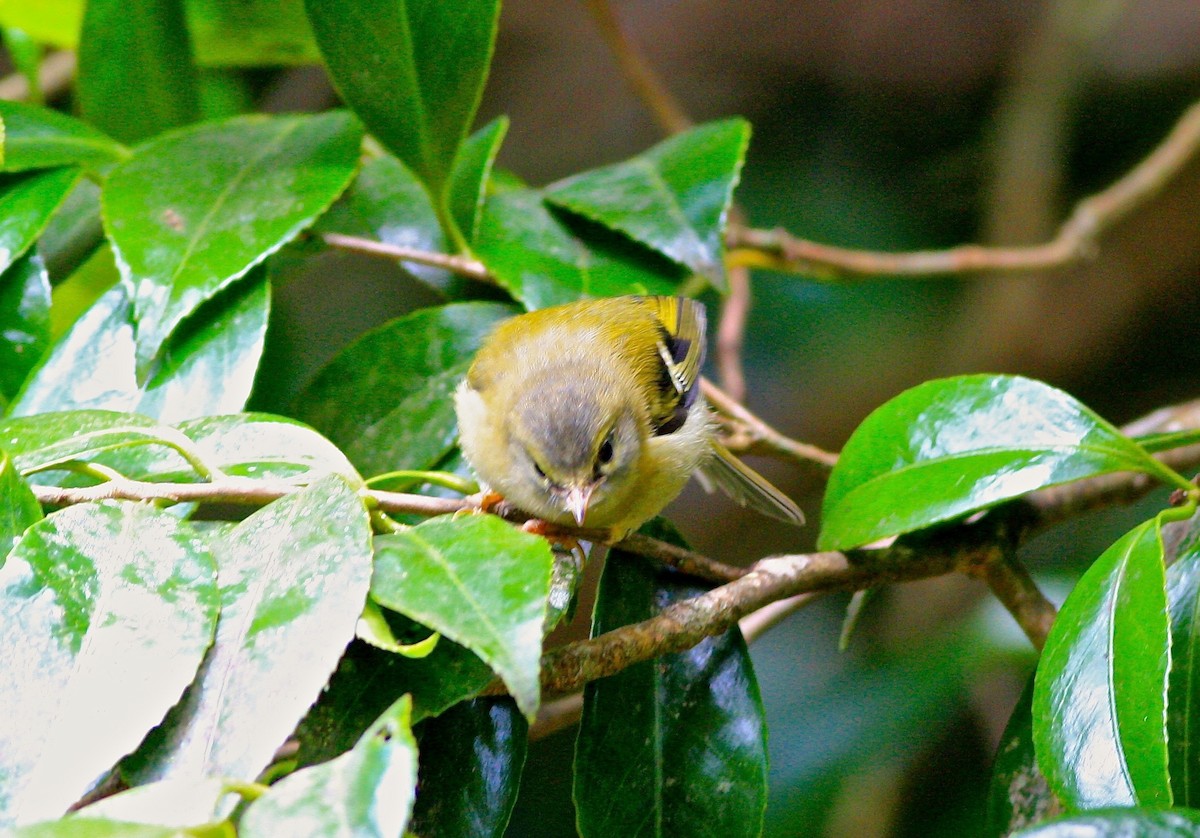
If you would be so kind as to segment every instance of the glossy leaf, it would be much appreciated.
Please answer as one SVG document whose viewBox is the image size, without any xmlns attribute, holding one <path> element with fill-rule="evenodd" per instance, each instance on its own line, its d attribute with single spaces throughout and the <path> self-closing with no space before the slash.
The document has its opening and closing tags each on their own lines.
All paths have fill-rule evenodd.
<svg viewBox="0 0 1200 838">
<path fill-rule="evenodd" d="M 459 0 L 451 4 L 421 0 L 360 0 L 352 5 L 336 0 L 306 0 L 305 5 L 313 31 L 335 87 L 352 110 L 362 119 L 369 131 L 423 179 L 433 195 L 440 196 L 457 152 L 474 119 L 492 55 L 500 4 L 498 0 Z"/>
<path fill-rule="evenodd" d="M 116 253 L 123 280 L 133 297 L 139 379 L 145 379 L 164 342 L 189 314 L 307 227 L 344 190 L 355 170 L 361 133 L 355 119 L 341 111 L 309 116 L 241 117 L 176 132 L 140 147 L 136 155 L 112 171 L 103 192 L 104 223 Z"/>
<path fill-rule="evenodd" d="M 829 481 L 822 512 L 821 549 L 846 549 L 955 518 L 1045 487 L 1098 474 L 1122 470 L 1141 471 L 1172 483 L 1172 474 L 1137 445 L 1074 398 L 1043 383 L 1015 376 L 970 375 L 926 382 L 895 397 L 869 415 L 846 443 Z"/>
<path fill-rule="evenodd" d="M 20 171 L 76 165 L 94 169 L 116 162 L 128 156 L 128 151 L 114 140 L 86 123 L 51 109 L 14 101 L 0 100 L 0 116 L 3 120 L 5 131 L 4 171 Z"/>
<path fill-rule="evenodd" d="M 6 710 L 0 729 L 0 809 L 10 821 L 26 822 L 59 815 L 157 724 L 191 681 L 212 639 L 219 604 L 214 561 L 206 543 L 185 523 L 150 505 L 107 501 L 68 508 L 49 516 L 29 529 L 0 571 L 0 632 L 7 640 L 0 652 L 0 703 Z"/>
<path fill-rule="evenodd" d="M 1051 629 L 1036 674 L 1033 702 L 1033 734 L 1038 763 L 1053 790 L 1069 809 L 1127 805 L 1170 805 L 1172 796 L 1168 773 L 1166 706 L 1170 645 L 1160 523 L 1156 517 L 1127 533 L 1094 562 L 1065 601 Z"/>
<path fill-rule="evenodd" d="M 37 364 L 49 343 L 51 290 L 48 276 L 43 262 L 36 252 L 29 251 L 0 276 L 0 396 L 11 398 L 18 390 L 31 369 Z"/>
<path fill-rule="evenodd" d="M 339 445 L 363 473 L 371 474 L 403 469 L 426 469 L 435 466 L 454 445 L 457 431 L 452 395 L 483 340 L 497 323 L 516 312 L 511 306 L 489 303 L 465 303 L 420 310 L 371 330 L 342 351 L 303 392 L 296 404 L 296 413 Z"/>
<path fill-rule="evenodd" d="M 994 761 L 988 799 L 986 824 L 980 838 L 1003 838 L 1018 829 L 1044 820 L 1047 816 L 1061 812 L 1061 806 L 1051 792 L 1045 778 L 1037 764 L 1032 733 L 1032 712 L 1033 680 L 1031 676 L 1012 713 L 998 745 Z"/>
<path fill-rule="evenodd" d="M 412 618 L 477 653 L 504 681 L 523 713 L 531 719 L 536 713 L 540 697 L 539 677 L 543 626 L 550 587 L 552 556 L 545 540 L 519 530 L 493 516 L 436 519 L 375 539 L 376 557 L 371 596 L 382 605 Z"/>
<path fill-rule="evenodd" d="M 128 773 L 139 780 L 220 775 L 249 780 L 257 776 L 321 691 L 350 639 L 365 598 L 370 576 L 370 530 L 367 512 L 355 491 L 341 477 L 329 476 L 298 492 L 275 501 L 244 520 L 214 547 L 220 570 L 222 609 L 214 645 L 196 682 L 184 700 L 127 764 Z"/>
<path fill-rule="evenodd" d="M 5 838 L 180 838 L 180 831 L 174 827 L 134 823 L 100 818 L 71 817 L 66 819 L 33 824 L 0 833 Z"/>
<path fill-rule="evenodd" d="M 204 0 L 185 4 L 197 62 L 203 65 L 223 67 L 247 67 L 313 64 L 319 62 L 319 55 L 300 0 Z"/>
<path fill-rule="evenodd" d="M 190 468 L 181 451 L 195 459 L 195 448 L 190 440 L 180 432 L 141 415 L 97 410 L 82 410 L 11 418 L 0 422 L 0 443 L 23 473 L 46 470 L 73 460 L 90 461 L 107 452 L 120 452 L 128 460 L 114 459 L 109 461 L 110 466 L 123 471 L 130 468 L 127 476 L 143 475 L 148 467 L 169 468 L 178 471 Z"/>
<path fill-rule="evenodd" d="M 546 208 L 540 192 L 533 190 L 505 190 L 487 196 L 473 250 L 495 276 L 499 284 L 528 309 L 544 308 L 590 296 L 611 296 L 625 294 L 675 294 L 685 272 L 665 259 L 602 229 L 586 228 L 587 238 L 579 236 L 580 225 L 572 226 Z"/>
<path fill-rule="evenodd" d="M 508 129 L 508 119 L 502 116 L 493 120 L 466 140 L 460 148 L 452 169 L 449 186 L 448 199 L 451 215 L 467 243 L 473 242 L 478 233 L 487 192 L 488 183 L 495 160 Z"/>
<path fill-rule="evenodd" d="M 475 654 L 445 638 L 441 638 L 429 656 L 419 659 L 409 658 L 379 649 L 362 642 L 351 643 L 326 689 L 298 727 L 296 737 L 301 745 L 296 759 L 302 765 L 316 764 L 333 758 L 350 748 L 381 713 L 400 695 L 408 693 L 413 696 L 413 722 L 440 714 L 458 702 L 474 696 L 494 678 L 493 672 Z"/>
<path fill-rule="evenodd" d="M 767 793 L 766 728 L 760 696 L 745 642 L 736 627 L 723 635 L 705 640 L 691 650 L 632 665 L 618 674 L 587 684 L 576 747 L 574 789 L 578 825 L 581 836 L 760 835 Z M 700 594 L 703 589 L 635 554 L 613 549 L 605 563 L 593 619 L 592 636 L 652 617 L 669 604 Z M 654 522 L 641 531 L 683 546 L 677 534 L 664 523 Z"/>
<path fill-rule="evenodd" d="M 398 836 L 403 833 L 412 809 L 417 774 L 417 746 L 410 728 L 411 698 L 405 695 L 395 703 L 364 735 L 350 751 L 326 763 L 297 771 L 274 784 L 266 793 L 247 808 L 239 824 L 239 835 L 243 838 L 273 838 L 280 835 L 304 835 L 355 838 L 362 836 Z"/>
<path fill-rule="evenodd" d="M 420 791 L 410 829 L 416 835 L 435 835 L 441 838 L 501 838 L 509 819 L 519 786 L 527 748 L 528 726 L 512 700 L 506 698 L 480 699 L 458 705 L 437 718 L 425 722 L 420 731 L 422 754 L 420 766 Z"/>
<path fill-rule="evenodd" d="M 80 111 L 86 120 L 117 139 L 131 144 L 200 119 L 199 85 L 192 60 L 183 0 L 144 0 L 131 4 L 118 0 L 87 0 L 79 43 L 76 94 Z"/>
<path fill-rule="evenodd" d="M 627 235 L 706 278 L 718 288 L 725 288 L 723 236 L 726 218 L 749 141 L 750 125 L 742 119 L 730 119 L 702 125 L 667 139 L 646 152 L 627 161 L 585 172 L 551 185 L 546 191 L 547 200 Z"/>
<path fill-rule="evenodd" d="M 361 479 L 343 453 L 318 433 L 300 422 L 284 417 L 258 413 L 247 413 L 224 416 L 205 417 L 180 423 L 178 428 L 192 440 L 199 455 L 229 475 L 268 479 L 289 479 L 301 482 L 311 482 L 330 473 L 338 475 L 353 486 L 359 486 Z"/>
<path fill-rule="evenodd" d="M 139 384 L 135 374 L 135 346 L 131 307 L 125 287 L 119 285 L 106 292 L 71 328 L 56 345 L 9 409 L 15 415 L 90 408 L 139 412 L 169 423 L 200 416 L 240 411 L 250 394 L 264 344 L 270 304 L 270 288 L 263 275 L 256 275 L 204 305 L 168 342 L 161 365 L 151 381 Z"/>
<path fill-rule="evenodd" d="M 32 492 L 5 452 L 0 449 L 0 565 L 24 532 L 43 517 L 41 508 Z"/>
<path fill-rule="evenodd" d="M 1050 820 L 1012 834 L 1009 838 L 1191 838 L 1200 832 L 1200 811 L 1194 809 L 1176 808 L 1170 810 L 1149 808 L 1107 808 Z"/>
<path fill-rule="evenodd" d="M 66 168 L 39 172 L 11 174 L 0 177 L 0 272 L 6 272 L 34 243 L 54 213 L 79 178 L 79 170 Z"/>
<path fill-rule="evenodd" d="M 1166 575 L 1171 637 L 1171 667 L 1168 700 L 1168 737 L 1170 776 L 1175 804 L 1186 806 L 1200 807 L 1200 618 L 1200 527 L 1194 518 L 1178 548 L 1175 562 L 1167 568 Z"/>
<path fill-rule="evenodd" d="M 404 164 L 390 154 L 369 159 L 343 196 L 315 225 L 322 232 L 335 232 L 377 239 L 384 243 L 432 252 L 443 252 L 446 247 L 440 221 L 424 186 Z M 440 286 L 447 282 L 448 273 L 441 269 L 407 263 L 403 267 L 420 280 Z"/>
</svg>

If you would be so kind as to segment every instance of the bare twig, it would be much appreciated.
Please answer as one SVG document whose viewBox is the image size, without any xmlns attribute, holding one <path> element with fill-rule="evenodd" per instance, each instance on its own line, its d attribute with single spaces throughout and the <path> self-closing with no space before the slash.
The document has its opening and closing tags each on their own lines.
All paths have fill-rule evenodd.
<svg viewBox="0 0 1200 838">
<path fill-rule="evenodd" d="M 441 268 L 464 277 L 495 285 L 495 279 L 480 261 L 467 257 L 390 244 L 365 238 L 332 232 L 323 234 L 319 237 L 331 247 L 352 252 Z"/>
<path fill-rule="evenodd" d="M 826 475 L 837 462 L 837 454 L 786 437 L 750 411 L 707 379 L 701 379 L 702 391 L 710 404 L 733 425 L 732 432 L 725 444 L 736 453 L 750 453 L 786 459 L 814 472 Z"/>
<path fill-rule="evenodd" d="M 897 253 L 845 249 L 797 238 L 783 230 L 764 230 L 730 226 L 727 237 L 730 264 L 806 274 L 817 278 L 834 279 L 875 276 L 926 276 L 978 272 L 1019 272 L 1060 267 L 1095 256 L 1100 236 L 1133 211 L 1160 193 L 1200 149 L 1200 104 L 1194 104 L 1185 112 L 1161 144 L 1129 172 L 1106 189 L 1078 203 L 1053 240 L 1039 245 L 1007 247 L 965 245 L 944 250 Z"/>
<path fill-rule="evenodd" d="M 1057 612 L 1055 606 L 1046 598 L 1023 565 L 1016 559 L 1011 550 L 1001 550 L 999 554 L 967 572 L 983 580 L 992 592 L 1013 617 L 1036 649 L 1041 651 Z"/>
<path fill-rule="evenodd" d="M 721 316 L 716 338 L 717 365 L 722 387 L 734 401 L 743 402 L 746 396 L 746 383 L 742 360 L 742 350 L 745 330 L 751 303 L 750 270 L 743 266 L 735 266 L 728 269 L 729 292 L 722 301 Z"/>
<path fill-rule="evenodd" d="M 603 38 L 617 60 L 624 76 L 637 95 L 646 105 L 661 128 L 668 134 L 678 133 L 691 127 L 692 122 L 665 84 L 626 33 L 608 0 L 587 0 L 587 6 L 594 19 Z"/>
</svg>

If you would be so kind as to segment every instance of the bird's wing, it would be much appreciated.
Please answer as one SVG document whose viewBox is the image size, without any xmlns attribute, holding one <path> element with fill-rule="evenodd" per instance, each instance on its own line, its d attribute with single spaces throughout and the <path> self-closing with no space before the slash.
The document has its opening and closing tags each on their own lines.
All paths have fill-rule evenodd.
<svg viewBox="0 0 1200 838">
<path fill-rule="evenodd" d="M 670 434 L 681 427 L 699 392 L 700 373 L 706 350 L 706 314 L 703 304 L 685 297 L 654 296 L 642 298 L 655 317 L 659 327 L 656 348 L 663 365 L 659 397 L 653 401 L 656 407 L 652 417 L 656 435 Z"/>
<path fill-rule="evenodd" d="M 702 483 L 715 485 L 740 505 L 774 518 L 798 525 L 804 524 L 804 515 L 794 502 L 758 473 L 743 463 L 719 442 L 711 440 L 714 453 L 700 469 L 699 474 Z"/>
</svg>

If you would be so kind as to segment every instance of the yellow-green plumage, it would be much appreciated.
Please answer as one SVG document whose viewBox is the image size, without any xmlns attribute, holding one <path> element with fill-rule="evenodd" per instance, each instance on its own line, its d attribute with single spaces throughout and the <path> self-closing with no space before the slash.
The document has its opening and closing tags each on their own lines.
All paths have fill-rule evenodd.
<svg viewBox="0 0 1200 838">
<path fill-rule="evenodd" d="M 692 473 L 699 471 L 742 503 L 797 524 L 804 519 L 792 502 L 717 443 L 707 407 L 697 387 L 705 347 L 705 315 L 701 303 L 678 297 L 618 297 L 578 302 L 521 315 L 501 324 L 482 346 L 456 396 L 462 449 L 483 483 L 521 509 L 549 522 L 611 529 L 618 538 L 655 515 L 680 492 Z"/>
</svg>

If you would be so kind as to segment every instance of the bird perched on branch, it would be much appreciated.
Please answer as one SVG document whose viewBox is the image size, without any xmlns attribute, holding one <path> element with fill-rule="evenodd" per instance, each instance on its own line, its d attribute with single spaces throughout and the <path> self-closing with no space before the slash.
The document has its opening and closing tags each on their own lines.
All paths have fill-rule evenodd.
<svg viewBox="0 0 1200 838">
<path fill-rule="evenodd" d="M 549 523 L 608 529 L 617 540 L 660 512 L 681 490 L 694 472 L 708 489 L 717 485 L 741 505 L 794 524 L 803 523 L 803 514 L 789 498 L 735 457 L 718 441 L 714 422 L 698 385 L 705 352 L 706 319 L 703 304 L 685 297 L 629 296 L 581 301 L 527 313 L 503 322 L 485 341 L 455 395 L 462 450 L 483 484 L 517 507 Z"/>
</svg>

